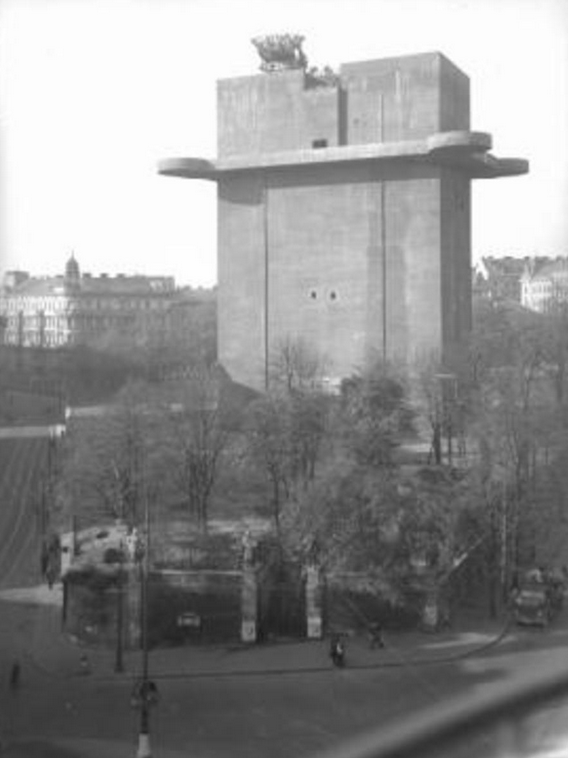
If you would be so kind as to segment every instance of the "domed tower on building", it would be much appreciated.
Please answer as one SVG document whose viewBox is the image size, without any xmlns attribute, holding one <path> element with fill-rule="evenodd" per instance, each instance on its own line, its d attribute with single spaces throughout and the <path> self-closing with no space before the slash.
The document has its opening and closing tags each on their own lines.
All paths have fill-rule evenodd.
<svg viewBox="0 0 568 758">
<path fill-rule="evenodd" d="M 67 261 L 65 267 L 64 281 L 66 289 L 79 289 L 80 285 L 81 277 L 79 265 L 74 255 L 73 251 L 70 258 Z"/>
</svg>

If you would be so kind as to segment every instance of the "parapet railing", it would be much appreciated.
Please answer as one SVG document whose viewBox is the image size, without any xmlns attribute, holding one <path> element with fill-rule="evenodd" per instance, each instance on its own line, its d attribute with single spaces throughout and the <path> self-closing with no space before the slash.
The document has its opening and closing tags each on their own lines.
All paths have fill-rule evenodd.
<svg viewBox="0 0 568 758">
<path fill-rule="evenodd" d="M 378 728 L 318 756 L 318 758 L 455 758 L 546 758 L 568 756 L 568 655 L 566 669 L 543 672 L 523 678 L 515 678 L 501 686 L 489 685 L 483 693 L 455 698 L 449 703 L 430 708 L 387 728 Z M 538 740 L 538 734 L 547 733 L 546 729 L 536 731 L 527 724 L 528 720 L 558 706 L 563 699 L 566 713 L 563 740 L 559 743 L 560 736 L 549 735 L 551 739 L 556 739 L 556 745 L 535 744 Z"/>
</svg>

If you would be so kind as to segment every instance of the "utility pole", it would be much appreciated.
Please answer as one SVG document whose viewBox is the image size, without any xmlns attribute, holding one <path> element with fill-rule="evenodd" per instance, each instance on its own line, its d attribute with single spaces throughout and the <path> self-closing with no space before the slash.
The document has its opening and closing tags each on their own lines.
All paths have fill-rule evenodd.
<svg viewBox="0 0 568 758">
<path fill-rule="evenodd" d="M 78 520 L 77 516 L 73 513 L 72 520 L 72 555 L 77 557 L 78 553 L 78 538 L 77 540 L 78 532 Z"/>
<path fill-rule="evenodd" d="M 508 505 L 506 483 L 503 481 L 502 490 L 502 503 L 501 526 L 501 577 L 502 599 L 506 603 L 508 595 L 508 588 L 509 540 L 509 535 L 510 527 L 508 517 Z"/>
<path fill-rule="evenodd" d="M 117 578 L 117 585 L 116 589 L 117 599 L 117 634 L 116 647 L 115 672 L 120 673 L 124 671 L 123 658 L 123 627 L 124 625 L 123 602 L 124 573 L 123 569 L 124 553 L 124 548 L 122 539 L 119 546 L 119 568 Z"/>
<path fill-rule="evenodd" d="M 148 639 L 148 580 L 150 537 L 150 528 L 147 492 L 144 492 L 145 519 L 145 541 L 142 568 L 141 585 L 141 617 L 142 653 L 142 678 L 139 689 L 140 711 L 140 722 L 138 750 L 135 758 L 151 758 L 149 719 L 149 707 L 157 701 L 157 693 L 155 684 L 148 679 L 149 662 Z"/>
</svg>

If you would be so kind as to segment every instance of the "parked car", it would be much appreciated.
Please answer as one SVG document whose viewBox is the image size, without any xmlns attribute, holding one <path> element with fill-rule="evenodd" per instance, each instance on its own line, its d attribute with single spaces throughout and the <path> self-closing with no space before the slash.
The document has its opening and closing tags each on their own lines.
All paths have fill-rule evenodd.
<svg viewBox="0 0 568 758">
<path fill-rule="evenodd" d="M 528 569 L 522 577 L 518 593 L 514 602 L 515 617 L 518 624 L 529 624 L 546 626 L 557 613 L 562 609 L 564 596 L 564 576 L 562 571 L 539 568 Z"/>
<path fill-rule="evenodd" d="M 543 584 L 537 584 L 525 587 L 520 590 L 515 600 L 514 610 L 516 623 L 520 625 L 536 625 L 545 627 L 549 624 L 553 614 L 553 610 L 547 586 Z"/>
</svg>

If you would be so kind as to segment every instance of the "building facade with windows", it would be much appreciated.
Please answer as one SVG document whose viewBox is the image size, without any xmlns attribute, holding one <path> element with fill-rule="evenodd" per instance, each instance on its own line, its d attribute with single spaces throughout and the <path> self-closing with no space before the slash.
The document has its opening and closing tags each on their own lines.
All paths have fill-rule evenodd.
<svg viewBox="0 0 568 758">
<path fill-rule="evenodd" d="M 493 301 L 508 301 L 520 303 L 522 295 L 522 287 L 521 280 L 530 260 L 539 261 L 541 259 L 533 259 L 510 256 L 484 256 L 477 261 L 473 271 L 473 288 L 474 294 Z"/>
<path fill-rule="evenodd" d="M 82 345 L 103 347 L 106 340 L 121 336 L 127 344 L 144 344 L 151 338 L 159 338 L 161 332 L 167 329 L 170 309 L 177 296 L 173 277 L 128 276 L 120 274 L 113 277 L 103 274 L 96 276 L 82 273 L 73 254 L 67 262 L 63 276 L 36 278 L 23 271 L 10 271 L 5 274 L 0 295 L 0 317 L 3 321 L 3 344 L 25 347 L 57 348 Z"/>
<path fill-rule="evenodd" d="M 534 260 L 528 261 L 521 279 L 521 304 L 531 310 L 543 313 L 551 310 L 555 305 L 568 303 L 568 258 L 558 257 L 557 259 L 541 259 L 539 266 Z"/>
</svg>

